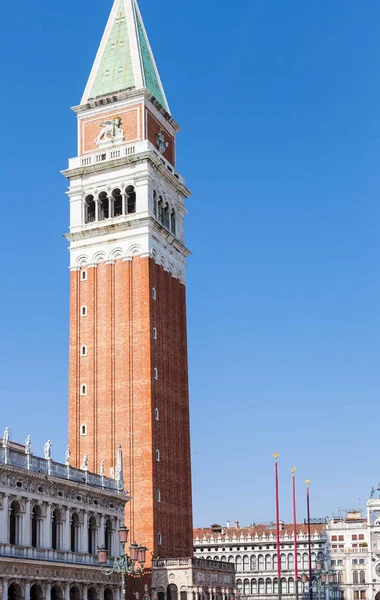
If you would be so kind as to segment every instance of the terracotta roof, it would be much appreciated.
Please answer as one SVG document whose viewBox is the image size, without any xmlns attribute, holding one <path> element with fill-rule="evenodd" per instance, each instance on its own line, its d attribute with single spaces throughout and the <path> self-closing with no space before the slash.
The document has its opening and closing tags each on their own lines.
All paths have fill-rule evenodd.
<svg viewBox="0 0 380 600">
<path fill-rule="evenodd" d="M 222 533 L 216 533 L 210 528 L 195 528 L 193 531 L 193 539 L 212 539 L 217 540 L 219 536 L 223 539 L 228 539 L 244 537 L 254 537 L 257 535 L 258 537 L 276 535 L 276 531 L 275 526 L 270 526 L 263 524 L 259 524 L 254 526 L 242 527 L 237 528 L 233 527 L 227 528 L 222 526 Z M 293 536 L 294 524 L 283 524 L 280 533 L 281 538 L 285 535 L 289 536 Z M 324 532 L 326 525 L 324 524 L 311 524 L 311 535 L 320 535 Z M 297 524 L 297 535 L 302 534 L 307 535 L 307 525 L 301 524 Z"/>
</svg>

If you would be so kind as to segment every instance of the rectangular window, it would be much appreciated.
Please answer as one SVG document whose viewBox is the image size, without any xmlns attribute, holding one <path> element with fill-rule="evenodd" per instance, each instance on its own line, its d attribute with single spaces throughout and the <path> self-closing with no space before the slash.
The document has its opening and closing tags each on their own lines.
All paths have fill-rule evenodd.
<svg viewBox="0 0 380 600">
<path fill-rule="evenodd" d="M 357 559 L 353 559 L 352 562 L 352 564 L 357 565 L 358 564 L 358 560 Z"/>
<path fill-rule="evenodd" d="M 332 545 L 333 550 L 334 549 L 338 548 L 337 547 L 336 543 L 335 545 Z"/>
<path fill-rule="evenodd" d="M 335 566 L 336 565 L 336 561 L 335 560 L 331 560 L 331 566 Z"/>
<path fill-rule="evenodd" d="M 357 544 L 353 544 L 352 547 L 352 548 L 356 548 L 359 546 Z"/>
<path fill-rule="evenodd" d="M 354 593 L 354 600 L 359 600 L 359 591 L 355 590 Z"/>
<path fill-rule="evenodd" d="M 344 545 L 343 544 L 339 544 L 339 549 L 344 549 Z"/>
<path fill-rule="evenodd" d="M 343 535 L 339 535 L 338 540 L 339 541 L 344 541 L 344 536 Z"/>
<path fill-rule="evenodd" d="M 356 534 L 354 535 L 352 535 L 352 540 L 357 540 L 358 539 Z"/>
<path fill-rule="evenodd" d="M 364 564 L 365 562 L 365 560 L 363 559 L 359 559 L 359 564 Z"/>
<path fill-rule="evenodd" d="M 363 589 L 360 593 L 360 599 L 362 600 L 366 600 L 366 591 L 364 590 Z"/>
<path fill-rule="evenodd" d="M 331 541 L 337 541 L 337 536 L 335 535 L 333 535 L 331 539 L 333 540 Z"/>
<path fill-rule="evenodd" d="M 337 564 L 338 566 L 342 566 L 343 564 L 343 560 L 341 559 L 337 561 Z"/>
<path fill-rule="evenodd" d="M 359 538 L 357 539 L 361 540 L 364 540 L 364 534 L 359 534 Z"/>
</svg>

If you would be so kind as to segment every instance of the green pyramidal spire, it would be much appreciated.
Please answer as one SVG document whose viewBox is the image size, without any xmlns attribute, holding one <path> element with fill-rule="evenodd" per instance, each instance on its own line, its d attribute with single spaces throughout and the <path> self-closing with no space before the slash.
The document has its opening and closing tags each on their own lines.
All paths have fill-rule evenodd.
<svg viewBox="0 0 380 600">
<path fill-rule="evenodd" d="M 90 99 L 101 95 L 110 94 L 132 87 L 136 89 L 147 88 L 166 110 L 170 112 L 163 87 L 160 78 L 142 19 L 136 0 L 115 0 L 90 75 L 81 103 L 85 103 Z"/>
</svg>

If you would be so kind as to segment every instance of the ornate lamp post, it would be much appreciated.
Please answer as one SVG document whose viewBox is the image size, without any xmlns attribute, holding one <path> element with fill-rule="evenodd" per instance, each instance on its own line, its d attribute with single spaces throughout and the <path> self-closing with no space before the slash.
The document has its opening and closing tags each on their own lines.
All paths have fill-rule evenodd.
<svg viewBox="0 0 380 600">
<path fill-rule="evenodd" d="M 329 572 L 322 569 L 322 562 L 317 560 L 316 563 L 316 568 L 313 572 L 313 580 L 309 584 L 309 594 L 312 599 L 312 593 L 313 581 L 315 581 L 317 586 L 318 600 L 321 600 L 321 594 L 322 590 L 324 591 L 330 585 L 333 580 L 333 573 L 329 573 Z M 305 599 L 305 585 L 308 580 L 308 575 L 302 572 L 301 579 L 303 586 L 303 596 Z"/>
<path fill-rule="evenodd" d="M 147 548 L 143 546 L 139 545 L 135 542 L 130 546 L 130 556 L 127 555 L 125 551 L 125 547 L 128 541 L 129 530 L 123 525 L 118 530 L 120 543 L 122 547 L 122 553 L 114 559 L 112 568 L 103 568 L 102 572 L 106 575 L 110 576 L 114 573 L 120 573 L 122 582 L 122 600 L 126 600 L 126 576 L 129 575 L 142 576 L 144 569 L 144 564 L 146 560 L 146 556 Z M 103 565 L 107 564 L 108 554 L 108 550 L 103 547 L 98 549 L 98 560 L 99 564 Z"/>
</svg>

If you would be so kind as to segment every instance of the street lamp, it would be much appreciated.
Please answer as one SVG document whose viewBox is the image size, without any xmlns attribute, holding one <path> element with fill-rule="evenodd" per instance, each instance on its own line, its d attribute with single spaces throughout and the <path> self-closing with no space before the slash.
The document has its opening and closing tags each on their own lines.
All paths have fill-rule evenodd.
<svg viewBox="0 0 380 600">
<path fill-rule="evenodd" d="M 146 557 L 147 548 L 143 546 L 139 545 L 134 542 L 130 547 L 130 556 L 127 555 L 125 551 L 125 547 L 128 541 L 129 530 L 123 525 L 118 530 L 120 544 L 122 547 L 122 552 L 120 556 L 115 557 L 112 568 L 103 568 L 102 572 L 106 575 L 110 576 L 114 573 L 120 573 L 122 582 L 122 600 L 126 600 L 126 576 L 129 575 L 141 576 L 143 574 Z M 108 550 L 103 547 L 98 549 L 98 563 L 102 565 L 107 564 L 108 554 Z"/>
<path fill-rule="evenodd" d="M 312 598 L 312 591 L 313 581 L 317 582 L 316 583 L 318 596 L 318 600 L 321 600 L 321 592 L 325 590 L 332 583 L 333 579 L 333 573 L 326 571 L 322 569 L 322 563 L 319 559 L 316 562 L 316 568 L 313 572 L 313 580 L 309 584 L 309 593 Z M 309 578 L 306 573 L 301 573 L 301 579 L 303 586 L 303 596 L 305 599 L 305 585 Z"/>
</svg>

